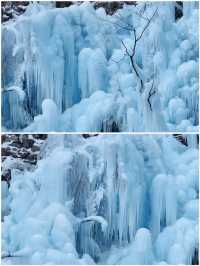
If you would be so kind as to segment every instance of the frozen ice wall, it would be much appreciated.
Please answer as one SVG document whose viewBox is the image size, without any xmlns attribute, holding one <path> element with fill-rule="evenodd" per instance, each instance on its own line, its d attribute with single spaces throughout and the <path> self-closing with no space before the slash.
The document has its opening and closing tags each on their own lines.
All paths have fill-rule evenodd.
<svg viewBox="0 0 200 266">
<path fill-rule="evenodd" d="M 24 15 L 2 25 L 2 109 L 3 127 L 8 130 L 25 128 L 26 131 L 165 131 L 196 131 L 198 123 L 198 4 L 192 2 L 183 4 L 183 15 L 180 19 L 175 20 L 174 2 L 140 4 L 133 6 L 125 6 L 111 16 L 105 14 L 105 10 L 101 8 L 95 10 L 91 3 L 87 2 L 80 5 L 73 5 L 68 8 L 49 8 L 44 5 L 32 4 L 28 7 Z M 138 74 L 143 81 L 144 88 L 140 88 L 140 81 L 134 70 L 127 52 L 131 54 L 134 44 L 134 29 L 138 38 L 154 12 L 155 16 L 137 44 L 134 60 L 135 68 Z M 50 118 L 53 112 L 51 107 L 43 109 L 43 101 L 48 99 L 53 102 L 49 104 L 56 107 L 54 121 Z"/>
<path fill-rule="evenodd" d="M 4 217 L 4 222 L 2 226 L 2 251 L 4 257 L 11 256 L 4 260 L 7 264 L 15 262 L 16 258 L 23 261 L 27 264 L 88 264 L 97 262 L 104 264 L 157 264 L 161 263 L 174 264 L 190 264 L 198 245 L 197 233 L 198 221 L 198 156 L 197 147 L 185 146 L 170 136 L 155 137 L 147 136 L 100 135 L 85 139 L 80 136 L 70 135 L 63 137 L 50 135 L 43 151 L 43 159 L 39 161 L 35 171 L 22 174 L 13 173 L 9 191 L 10 203 L 10 214 Z"/>
<path fill-rule="evenodd" d="M 81 7 L 73 6 L 71 8 L 59 9 L 52 9 L 35 13 L 30 16 L 28 11 L 36 5 L 32 4 L 29 8 L 26 13 L 15 22 L 9 23 L 3 26 L 3 77 L 3 87 L 7 89 L 3 93 L 3 115 L 5 111 L 5 125 L 9 128 L 18 128 L 22 127 L 29 122 L 18 119 L 18 124 L 13 117 L 11 113 L 16 113 L 27 112 L 29 116 L 29 121 L 36 115 L 41 113 L 43 100 L 48 99 L 52 99 L 56 105 L 59 112 L 62 112 L 83 98 L 88 97 L 96 90 L 106 90 L 108 85 L 106 66 L 106 59 L 102 50 L 105 45 L 106 40 L 93 40 L 91 37 L 93 33 L 98 38 L 97 30 L 99 22 L 95 18 L 96 14 L 91 5 L 86 4 Z M 12 84 L 18 85 L 25 92 L 26 96 L 23 103 L 19 103 L 16 91 L 9 89 Z M 12 109 L 9 114 L 6 104 Z M 17 111 L 23 106 L 27 110 Z M 94 30 L 92 25 L 94 23 Z"/>
</svg>

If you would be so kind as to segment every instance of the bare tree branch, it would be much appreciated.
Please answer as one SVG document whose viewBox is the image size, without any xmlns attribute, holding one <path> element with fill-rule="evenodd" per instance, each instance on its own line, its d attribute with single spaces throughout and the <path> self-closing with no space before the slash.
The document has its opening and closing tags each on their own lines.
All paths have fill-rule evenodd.
<svg viewBox="0 0 200 266">
<path fill-rule="evenodd" d="M 132 30 L 134 35 L 134 43 L 133 47 L 132 52 L 131 54 L 123 41 L 121 41 L 126 53 L 129 57 L 131 62 L 131 65 L 136 75 L 140 81 L 141 86 L 140 91 L 140 93 L 142 93 L 144 89 L 144 84 L 142 79 L 137 69 L 137 66 L 135 65 L 134 58 L 136 52 L 136 48 L 137 44 L 142 37 L 145 31 L 146 31 L 155 15 L 156 15 L 157 11 L 157 9 L 156 9 L 153 14 L 150 18 L 147 18 L 147 22 L 142 31 L 137 37 L 137 33 L 135 28 Z"/>
<path fill-rule="evenodd" d="M 137 39 L 135 40 L 139 41 L 142 37 L 144 33 L 149 26 L 152 20 L 156 14 L 158 9 L 157 8 L 153 14 L 149 20 L 148 18 L 148 21 L 146 25 L 143 29 L 141 33 Z"/>
<path fill-rule="evenodd" d="M 127 56 L 126 52 L 121 59 L 117 61 L 111 58 L 110 60 L 118 64 L 119 63 L 124 60 L 125 56 Z"/>
<path fill-rule="evenodd" d="M 4 254 L 6 255 L 2 255 L 1 258 L 2 259 L 9 258 L 13 258 L 24 257 L 19 255 L 18 255 Z"/>
<path fill-rule="evenodd" d="M 150 108 L 151 112 L 152 111 L 152 107 L 150 99 L 156 92 L 155 88 L 154 87 L 154 78 L 152 84 L 150 91 L 149 90 L 149 94 L 147 100 L 149 104 Z"/>
<path fill-rule="evenodd" d="M 120 15 L 122 14 L 116 14 L 115 17 L 121 20 L 116 22 L 113 22 L 105 19 L 99 18 L 100 19 L 115 26 L 133 33 L 134 38 L 133 42 L 133 48 L 128 49 L 128 48 L 124 42 L 123 40 L 120 40 L 125 50 L 125 54 L 129 57 L 131 64 L 132 68 L 140 82 L 140 87 L 141 85 L 140 92 L 141 94 L 144 90 L 144 83 L 142 78 L 137 68 L 137 64 L 136 64 L 134 59 L 138 42 L 140 41 L 143 36 L 145 32 L 148 28 L 153 19 L 157 12 L 158 8 L 154 11 L 151 17 L 149 18 L 144 15 L 146 11 L 147 7 L 146 2 L 144 6 L 139 12 L 140 13 L 136 13 L 136 15 L 147 21 L 140 34 L 138 33 L 137 32 L 135 27 L 126 21 L 124 20 L 123 16 Z M 111 59 L 113 62 L 118 63 L 124 59 L 125 55 L 124 54 L 123 58 L 118 61 L 118 62 L 112 59 Z M 150 107 L 151 109 L 151 104 Z"/>
</svg>

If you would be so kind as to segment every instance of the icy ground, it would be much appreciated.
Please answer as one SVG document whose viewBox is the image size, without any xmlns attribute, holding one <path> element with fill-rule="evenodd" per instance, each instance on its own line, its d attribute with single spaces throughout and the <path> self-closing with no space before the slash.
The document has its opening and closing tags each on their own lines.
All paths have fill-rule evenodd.
<svg viewBox="0 0 200 266">
<path fill-rule="evenodd" d="M 197 136 L 187 136 L 188 147 L 184 145 L 171 136 L 153 136 L 103 135 L 96 136 L 85 139 L 78 135 L 50 135 L 43 147 L 43 156 L 34 171 L 25 170 L 22 174 L 12 169 L 12 177 L 9 192 L 4 181 L 2 187 L 2 194 L 7 200 L 7 207 L 10 211 L 2 223 L 2 255 L 4 264 L 106 264 L 191 264 L 198 247 L 198 161 Z"/>
<path fill-rule="evenodd" d="M 35 4 L 29 6 L 24 15 L 19 16 L 16 20 L 7 22 L 2 25 L 2 121 L 3 130 L 48 131 L 178 131 L 197 131 L 198 119 L 198 2 L 183 2 L 183 17 L 175 21 L 174 9 L 175 2 L 140 3 L 136 6 L 125 6 L 111 16 L 106 14 L 103 8 L 95 9 L 89 2 L 79 5 L 74 5 L 67 8 L 50 8 L 50 6 Z M 134 38 L 140 36 L 153 15 L 151 22 L 136 45 L 135 54 L 133 59 L 139 78 L 133 69 L 130 58 L 127 54 L 132 52 L 134 48 Z M 141 79 L 144 85 L 141 89 Z"/>
</svg>

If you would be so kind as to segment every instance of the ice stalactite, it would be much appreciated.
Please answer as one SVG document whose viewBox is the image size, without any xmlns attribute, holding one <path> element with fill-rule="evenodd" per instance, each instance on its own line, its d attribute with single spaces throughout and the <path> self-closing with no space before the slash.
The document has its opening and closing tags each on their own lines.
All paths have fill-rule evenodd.
<svg viewBox="0 0 200 266">
<path fill-rule="evenodd" d="M 76 12 L 72 9 L 61 13 L 53 11 L 49 11 L 39 14 L 35 19 L 33 15 L 30 19 L 26 16 L 20 21 L 13 28 L 5 24 L 4 33 L 4 41 L 5 45 L 11 37 L 15 39 L 13 47 L 5 47 L 4 56 L 4 64 L 10 63 L 9 71 L 5 65 L 4 83 L 6 83 L 18 82 L 15 76 L 8 75 L 16 75 L 16 71 L 10 68 L 17 63 L 17 71 L 23 70 L 19 77 L 23 83 L 26 96 L 26 101 L 20 105 L 22 111 L 29 113 L 29 122 L 32 117 L 41 113 L 43 100 L 50 99 L 54 101 L 60 113 L 63 112 L 82 99 L 91 95 L 97 90 L 102 90 L 107 91 L 108 83 L 108 77 L 106 65 L 107 61 L 100 47 L 88 48 L 84 48 L 84 39 L 91 33 L 87 31 L 87 24 L 84 20 L 83 25 L 78 25 L 80 22 L 78 17 L 74 17 Z M 6 112 L 5 121 L 7 128 L 18 128 L 25 126 L 20 120 L 17 124 L 9 124 L 9 120 L 13 121 L 13 117 L 8 115 L 5 108 L 2 109 Z M 22 54 L 20 63 L 18 57 L 13 59 L 12 52 L 20 45 Z M 85 58 L 84 55 L 88 49 L 89 53 Z M 5 101 L 11 103 L 10 99 L 6 98 Z"/>
<path fill-rule="evenodd" d="M 28 99 L 30 100 L 30 106 L 35 106 L 34 110 L 34 114 L 38 114 L 43 100 L 47 98 L 54 100 L 60 112 L 70 107 L 74 103 L 76 96 L 76 72 L 76 65 L 74 37 L 73 32 L 69 24 L 62 15 L 56 15 L 53 26 L 49 18 L 44 21 L 50 25 L 37 25 L 37 21 L 32 21 L 33 25 L 29 30 L 31 50 L 29 55 L 26 55 L 27 61 L 26 59 L 25 75 L 27 82 Z M 37 31 L 40 26 L 41 30 Z M 64 26 L 65 30 L 61 30 Z M 46 30 L 45 34 L 42 32 Z"/>
<path fill-rule="evenodd" d="M 183 4 L 183 16 L 175 22 L 174 3 L 168 2 L 131 5 L 125 6 L 112 15 L 106 15 L 103 9 L 95 10 L 89 2 L 64 8 L 49 8 L 39 4 L 29 6 L 24 14 L 13 21 L 9 21 L 2 25 L 2 81 L 3 89 L 2 106 L 3 128 L 8 129 L 28 129 L 32 131 L 158 131 L 192 131 L 197 129 L 198 121 L 198 16 L 196 4 L 189 3 Z M 49 121 L 42 123 L 36 117 L 42 113 L 42 102 L 49 98 L 56 104 L 59 114 L 58 123 L 50 128 L 44 128 Z M 142 14 L 150 18 L 153 11 L 156 14 L 138 42 L 133 60 L 139 74 L 139 79 L 131 64 L 131 60 L 127 53 L 133 49 L 134 37 L 133 29 L 134 27 L 138 36 L 145 27 L 147 21 L 137 14 Z M 149 85 L 154 81 L 156 85 L 156 93 L 151 97 L 152 109 L 148 103 Z M 20 101 L 16 91 L 7 91 L 8 87 L 19 87 L 25 94 L 24 100 Z M 144 96 L 140 93 L 142 81 Z M 48 115 L 42 119 L 48 119 Z"/>
<path fill-rule="evenodd" d="M 187 135 L 186 138 L 187 138 L 188 146 L 192 148 L 197 148 L 198 146 L 199 139 L 198 135 Z"/>
<path fill-rule="evenodd" d="M 115 135 L 107 135 L 95 136 L 85 139 L 81 136 L 69 135 L 62 137 L 51 134 L 43 148 L 43 159 L 39 161 L 37 167 L 33 172 L 27 171 L 23 174 L 13 172 L 9 192 L 11 200 L 9 206 L 10 214 L 4 217 L 2 241 L 3 254 L 8 254 L 12 256 L 20 256 L 28 262 L 36 263 L 71 264 L 88 263 L 131 264 L 186 263 L 191 263 L 198 242 L 195 236 L 197 228 L 198 202 L 198 179 L 196 174 L 198 153 L 196 148 L 184 145 L 171 136 L 143 137 Z"/>
<path fill-rule="evenodd" d="M 21 125 L 26 126 L 27 126 L 30 121 L 30 116 L 24 109 L 22 105 L 23 101 L 21 101 L 18 94 L 12 90 L 7 90 L 2 92 L 2 104 L 4 107 L 2 111 L 2 122 L 6 124 L 8 128 L 14 128 L 16 129 L 20 127 Z M 12 107 L 9 103 L 8 105 L 9 102 L 12 103 Z"/>
<path fill-rule="evenodd" d="M 186 3 L 188 2 L 183 3 L 183 13 L 185 17 L 186 15 L 186 17 L 191 15 L 192 11 L 193 13 L 193 8 L 197 7 L 198 4 L 194 1 L 192 4 Z"/>
<path fill-rule="evenodd" d="M 164 122 L 164 118 L 161 111 L 160 92 L 159 94 L 156 83 L 155 85 L 153 80 L 152 84 L 146 84 L 144 93 L 142 94 L 143 102 L 142 100 L 143 106 L 141 116 L 144 120 L 144 131 L 154 131 L 155 128 L 157 132 L 161 131 L 165 131 L 166 127 Z"/>
<path fill-rule="evenodd" d="M 1 220 L 3 221 L 5 215 L 8 215 L 9 211 L 9 200 L 10 202 L 9 196 L 8 185 L 6 181 L 1 181 Z"/>
<path fill-rule="evenodd" d="M 151 205 L 152 215 L 152 232 L 154 237 L 157 237 L 160 232 L 161 228 L 161 224 L 162 226 L 164 225 L 169 226 L 173 224 L 176 220 L 177 207 L 175 206 L 177 205 L 176 200 L 176 190 L 174 178 L 173 176 L 157 175 L 159 176 L 156 176 L 152 183 L 151 199 L 152 199 Z"/>
<path fill-rule="evenodd" d="M 106 186 L 106 190 L 108 206 L 108 213 L 105 218 L 108 222 L 108 227 L 107 232 L 108 244 L 113 242 L 120 245 L 123 243 L 129 243 L 133 238 L 137 229 L 144 223 L 143 218 L 143 212 L 145 201 L 145 185 L 142 179 L 142 174 L 137 167 L 128 166 L 129 169 L 133 168 L 135 170 L 133 175 L 130 175 L 128 169 L 126 169 L 122 162 L 125 160 L 127 149 L 126 147 L 120 151 L 118 145 L 115 143 L 110 143 L 106 148 L 105 155 L 106 153 L 106 171 L 105 175 L 104 180 Z M 142 159 L 135 149 L 135 155 L 139 164 L 142 165 Z M 132 146 L 133 151 L 135 146 Z"/>
<path fill-rule="evenodd" d="M 100 48 L 93 50 L 90 48 L 84 48 L 86 49 L 82 49 L 79 55 L 79 83 L 81 94 L 81 99 L 86 98 L 92 95 L 95 91 L 100 90 L 107 91 L 108 85 L 108 77 L 107 70 L 106 66 L 107 62 L 103 52 L 102 52 Z"/>
</svg>

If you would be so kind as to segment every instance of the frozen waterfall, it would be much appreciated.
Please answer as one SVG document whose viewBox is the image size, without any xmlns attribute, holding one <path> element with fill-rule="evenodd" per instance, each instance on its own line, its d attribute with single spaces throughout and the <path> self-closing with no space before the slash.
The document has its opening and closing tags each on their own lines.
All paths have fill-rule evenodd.
<svg viewBox="0 0 200 266">
<path fill-rule="evenodd" d="M 174 2 L 150 3 L 144 8 L 145 3 L 140 3 L 135 6 L 126 5 L 111 16 L 106 14 L 103 8 L 94 9 L 92 3 L 86 2 L 80 5 L 75 4 L 67 8 L 49 8 L 49 5 L 30 4 L 25 13 L 13 21 L 2 23 L 2 106 L 3 130 L 48 131 L 116 131 L 197 131 L 198 121 L 198 9 L 196 4 L 190 3 L 183 3 L 183 17 L 176 21 L 174 17 Z M 127 53 L 133 49 L 134 34 L 132 28 L 139 34 L 145 26 L 145 20 L 138 16 L 141 12 L 145 12 L 145 16 L 149 17 L 156 10 L 156 14 L 137 46 L 134 58 L 135 66 L 143 81 L 145 91 L 141 94 L 140 82 L 131 65 L 130 59 Z M 45 113 L 42 107 L 45 100 L 52 100 L 51 106 L 55 105 L 58 115 L 51 119 L 51 108 L 47 108 L 50 114 Z M 151 92 L 152 82 L 155 86 Z"/>
<path fill-rule="evenodd" d="M 35 170 L 22 173 L 12 170 L 12 177 L 9 192 L 9 205 L 10 213 L 5 216 L 2 225 L 2 251 L 7 260 L 17 258 L 33 264 L 92 264 L 96 262 L 106 264 L 190 264 L 198 245 L 197 233 L 198 223 L 198 155 L 197 146 L 185 146 L 171 136 L 147 136 L 103 135 L 95 136 L 85 139 L 80 135 L 49 135 L 47 142 L 42 151 L 43 159 L 39 160 Z"/>
</svg>

